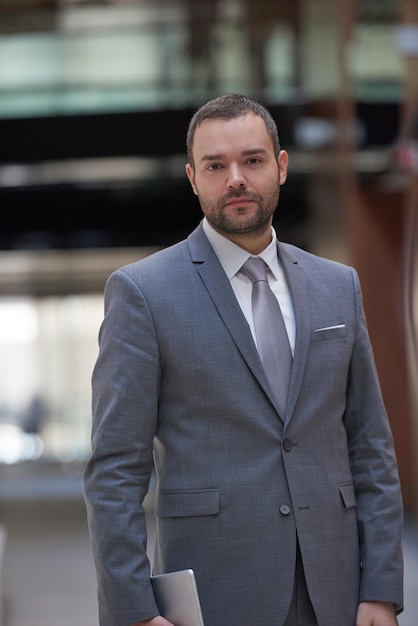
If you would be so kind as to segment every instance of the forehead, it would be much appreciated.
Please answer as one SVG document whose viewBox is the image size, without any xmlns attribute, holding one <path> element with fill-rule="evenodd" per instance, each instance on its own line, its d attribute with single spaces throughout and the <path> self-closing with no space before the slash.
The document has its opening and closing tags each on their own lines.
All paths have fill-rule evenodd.
<svg viewBox="0 0 418 626">
<path fill-rule="evenodd" d="M 227 119 L 217 118 L 204 120 L 196 129 L 193 144 L 193 152 L 196 159 L 202 154 L 227 155 L 233 152 L 242 152 L 259 148 L 266 150 L 273 150 L 273 142 L 267 131 L 265 123 L 262 118 L 251 113 L 232 119 Z"/>
</svg>

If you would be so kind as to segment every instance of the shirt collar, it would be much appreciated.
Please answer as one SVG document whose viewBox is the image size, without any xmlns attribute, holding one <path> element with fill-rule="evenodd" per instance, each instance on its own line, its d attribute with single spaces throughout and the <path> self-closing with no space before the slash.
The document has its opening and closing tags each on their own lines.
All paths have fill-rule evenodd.
<svg viewBox="0 0 418 626">
<path fill-rule="evenodd" d="M 219 233 L 213 228 L 205 217 L 203 220 L 203 229 L 221 264 L 229 280 L 239 272 L 242 266 L 251 255 L 251 254 Z M 277 237 L 274 229 L 272 226 L 272 240 L 268 246 L 257 256 L 261 257 L 269 267 L 275 279 L 279 278 L 279 265 L 277 253 Z"/>
</svg>

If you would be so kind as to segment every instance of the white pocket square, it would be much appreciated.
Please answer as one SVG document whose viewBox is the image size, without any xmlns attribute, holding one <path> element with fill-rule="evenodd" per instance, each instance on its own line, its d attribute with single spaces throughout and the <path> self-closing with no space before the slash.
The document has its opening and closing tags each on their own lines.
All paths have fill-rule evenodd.
<svg viewBox="0 0 418 626">
<path fill-rule="evenodd" d="M 338 324 L 340 325 L 329 326 L 313 330 L 315 331 L 313 332 L 318 332 L 330 330 L 336 329 L 345 328 L 345 324 Z"/>
</svg>

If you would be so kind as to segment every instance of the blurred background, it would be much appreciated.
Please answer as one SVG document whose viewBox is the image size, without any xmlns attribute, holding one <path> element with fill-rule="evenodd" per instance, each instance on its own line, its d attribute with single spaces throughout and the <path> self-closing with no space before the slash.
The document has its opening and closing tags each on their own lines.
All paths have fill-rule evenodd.
<svg viewBox="0 0 418 626">
<path fill-rule="evenodd" d="M 186 130 L 191 115 L 205 100 L 226 92 L 241 92 L 266 104 L 276 120 L 282 145 L 290 156 L 289 174 L 274 223 L 281 238 L 315 253 L 354 265 L 360 274 L 369 328 L 398 456 L 406 515 L 405 538 L 407 607 L 399 625 L 416 626 L 418 582 L 418 1 L 403 0 L 0 0 L 0 622 L 1 626 L 97 626 L 95 583 L 82 498 L 82 471 L 90 449 L 90 376 L 97 353 L 97 333 L 103 315 L 103 285 L 111 270 L 185 237 L 201 220 L 201 211 L 184 174 Z"/>
</svg>

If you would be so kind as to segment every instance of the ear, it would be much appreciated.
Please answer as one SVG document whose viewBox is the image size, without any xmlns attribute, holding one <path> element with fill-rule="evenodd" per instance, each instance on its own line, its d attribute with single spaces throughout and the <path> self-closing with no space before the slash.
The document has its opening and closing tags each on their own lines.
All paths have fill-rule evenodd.
<svg viewBox="0 0 418 626">
<path fill-rule="evenodd" d="M 187 163 L 185 167 L 186 174 L 192 187 L 195 194 L 196 195 L 198 195 L 197 189 L 195 183 L 195 175 L 194 170 L 191 164 Z"/>
<path fill-rule="evenodd" d="M 288 157 L 288 153 L 284 150 L 279 151 L 278 160 L 279 173 L 280 181 L 280 185 L 282 185 L 286 182 L 287 176 L 288 162 L 289 158 Z"/>
</svg>

